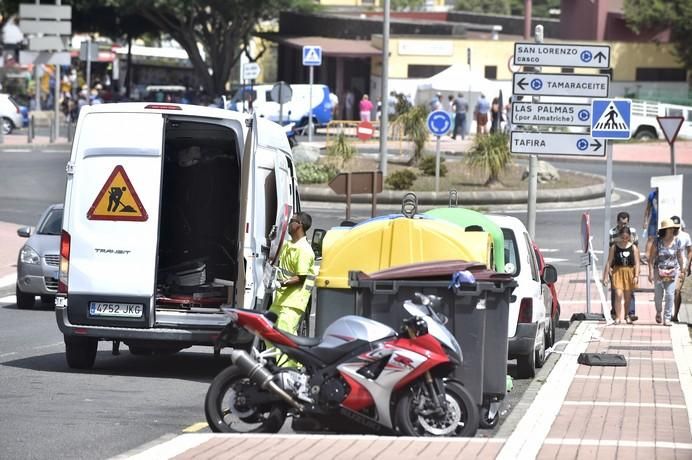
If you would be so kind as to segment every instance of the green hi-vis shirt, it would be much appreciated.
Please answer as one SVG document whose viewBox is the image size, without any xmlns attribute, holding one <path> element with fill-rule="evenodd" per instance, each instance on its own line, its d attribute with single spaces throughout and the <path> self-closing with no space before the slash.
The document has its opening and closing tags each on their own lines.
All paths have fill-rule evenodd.
<svg viewBox="0 0 692 460">
<path fill-rule="evenodd" d="M 295 243 L 288 241 L 284 242 L 279 258 L 278 279 L 283 280 L 296 275 L 305 277 L 304 283 L 287 286 L 283 286 L 277 289 L 275 293 L 274 304 L 285 307 L 289 307 L 299 309 L 304 311 L 309 300 L 316 276 L 314 263 L 315 256 L 313 251 L 305 236 Z"/>
</svg>

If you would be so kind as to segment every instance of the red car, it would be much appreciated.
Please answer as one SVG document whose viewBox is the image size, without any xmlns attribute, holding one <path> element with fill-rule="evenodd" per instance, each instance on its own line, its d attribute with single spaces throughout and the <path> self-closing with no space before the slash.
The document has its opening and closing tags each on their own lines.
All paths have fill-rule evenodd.
<svg viewBox="0 0 692 460">
<path fill-rule="evenodd" d="M 548 332 L 546 343 L 546 347 L 551 346 L 555 343 L 555 328 L 559 321 L 560 313 L 560 306 L 556 288 L 554 282 L 546 285 L 549 287 L 552 297 L 552 309 L 551 316 L 552 318 L 550 330 Z M 532 241 L 532 245 L 536 255 L 538 261 L 541 277 L 542 279 L 544 270 L 546 264 L 543 256 L 537 244 Z"/>
</svg>

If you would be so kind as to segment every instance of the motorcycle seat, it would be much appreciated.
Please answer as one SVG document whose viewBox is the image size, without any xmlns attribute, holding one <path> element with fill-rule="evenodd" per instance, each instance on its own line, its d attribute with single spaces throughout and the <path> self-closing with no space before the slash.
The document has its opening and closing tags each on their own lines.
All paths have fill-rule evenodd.
<svg viewBox="0 0 692 460">
<path fill-rule="evenodd" d="M 320 343 L 321 343 L 322 339 L 321 337 L 311 337 L 299 336 L 293 335 L 283 331 L 280 332 L 301 347 L 314 347 Z"/>
<path fill-rule="evenodd" d="M 315 346 L 306 351 L 324 363 L 329 365 L 335 362 L 341 358 L 351 353 L 366 344 L 367 342 L 360 340 L 355 340 L 336 347 L 323 347 Z"/>
</svg>

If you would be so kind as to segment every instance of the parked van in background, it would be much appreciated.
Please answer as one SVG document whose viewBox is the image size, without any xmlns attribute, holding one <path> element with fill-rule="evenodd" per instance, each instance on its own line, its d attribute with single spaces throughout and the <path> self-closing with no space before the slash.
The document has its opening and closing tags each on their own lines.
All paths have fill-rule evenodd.
<svg viewBox="0 0 692 460">
<path fill-rule="evenodd" d="M 292 214 L 300 209 L 291 151 L 283 129 L 273 122 L 222 109 L 161 103 L 125 103 L 88 106 L 80 112 L 67 170 L 67 182 L 60 246 L 60 266 L 56 308 L 57 323 L 65 338 L 67 363 L 73 368 L 92 368 L 99 340 L 123 341 L 133 354 L 178 350 L 194 345 L 213 345 L 218 334 L 229 318 L 218 308 L 224 303 L 253 309 L 261 301 Z"/>
<path fill-rule="evenodd" d="M 279 122 L 280 104 L 272 99 L 271 92 L 274 84 L 264 84 L 251 87 L 247 86 L 239 88 L 227 104 L 227 109 L 241 112 L 247 109 L 247 101 L 244 105 L 244 101 L 251 96 L 253 100 L 252 105 L 253 112 L 259 116 L 275 122 Z M 283 105 L 283 123 L 295 122 L 297 127 L 308 125 L 308 116 L 310 108 L 310 84 L 291 84 L 292 96 L 291 100 Z M 315 83 L 312 87 L 312 98 L 313 122 L 316 126 L 325 125 L 332 119 L 332 105 L 329 98 L 330 90 L 328 86 Z"/>
<path fill-rule="evenodd" d="M 641 140 L 666 139 L 656 119 L 657 116 L 682 116 L 684 119 L 677 137 L 678 139 L 687 140 L 692 140 L 692 107 L 667 103 L 638 100 L 632 100 L 631 127 L 632 137 Z"/>
</svg>

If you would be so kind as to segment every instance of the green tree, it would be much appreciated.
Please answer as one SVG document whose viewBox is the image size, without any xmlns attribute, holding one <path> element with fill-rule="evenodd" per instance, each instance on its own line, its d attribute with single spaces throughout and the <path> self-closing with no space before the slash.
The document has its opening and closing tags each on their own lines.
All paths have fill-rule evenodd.
<svg viewBox="0 0 692 460">
<path fill-rule="evenodd" d="M 429 137 L 429 132 L 427 128 L 427 123 L 428 109 L 422 105 L 418 105 L 410 108 L 405 112 L 397 116 L 393 123 L 393 127 L 397 127 L 401 129 L 406 137 L 414 144 L 414 151 L 408 165 L 414 165 L 418 163 L 422 156 L 425 144 Z"/>
<path fill-rule="evenodd" d="M 276 18 L 281 10 L 307 10 L 313 8 L 313 2 L 307 0 L 100 0 L 107 6 L 113 7 L 124 15 L 137 15 L 149 22 L 157 29 L 177 41 L 186 52 L 197 74 L 210 94 L 217 95 L 222 93 L 229 78 L 231 70 L 246 50 L 258 24 L 263 21 Z M 251 60 L 255 60 L 260 56 L 250 56 Z"/>
<path fill-rule="evenodd" d="M 500 182 L 499 176 L 513 160 L 509 148 L 509 140 L 507 135 L 503 133 L 495 133 L 493 134 L 476 136 L 473 143 L 466 156 L 466 162 L 470 167 L 488 175 L 485 185 L 491 187 L 498 185 Z"/>
<path fill-rule="evenodd" d="M 457 0 L 455 6 L 456 10 L 493 14 L 510 14 L 510 0 Z"/>
<path fill-rule="evenodd" d="M 647 29 L 661 29 L 671 28 L 671 39 L 678 57 L 688 70 L 692 69 L 692 22 L 692 2 L 688 0 L 625 0 L 624 11 L 627 24 L 638 33 Z"/>
</svg>

